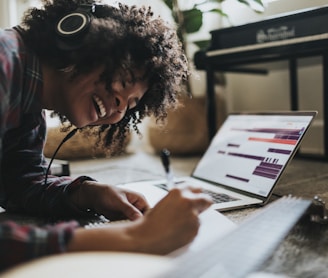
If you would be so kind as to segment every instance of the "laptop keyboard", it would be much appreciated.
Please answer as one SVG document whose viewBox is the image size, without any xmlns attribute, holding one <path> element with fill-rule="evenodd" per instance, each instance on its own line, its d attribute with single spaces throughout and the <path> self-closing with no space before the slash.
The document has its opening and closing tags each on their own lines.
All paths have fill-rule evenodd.
<svg viewBox="0 0 328 278">
<path fill-rule="evenodd" d="M 239 200 L 239 199 L 223 193 L 219 193 L 204 189 L 203 188 L 203 192 L 206 194 L 210 195 L 212 198 L 214 203 L 222 203 L 226 202 L 235 201 Z"/>
<path fill-rule="evenodd" d="M 221 203 L 234 201 L 241 200 L 237 198 L 224 193 L 219 193 L 215 192 L 205 189 L 201 190 L 206 194 L 208 194 L 212 199 L 214 203 Z M 164 190 L 168 191 L 168 189 L 166 185 L 164 184 L 156 184 L 154 185 Z"/>
</svg>

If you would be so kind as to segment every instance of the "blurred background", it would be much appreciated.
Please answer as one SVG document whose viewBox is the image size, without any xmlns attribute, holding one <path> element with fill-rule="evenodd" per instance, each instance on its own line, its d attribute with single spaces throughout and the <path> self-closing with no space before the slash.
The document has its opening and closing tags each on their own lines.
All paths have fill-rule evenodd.
<svg viewBox="0 0 328 278">
<path fill-rule="evenodd" d="M 217 93 L 219 97 L 219 106 L 222 113 L 218 115 L 223 119 L 226 113 L 240 111 L 265 110 L 290 110 L 290 89 L 288 69 L 288 62 L 278 62 L 267 75 L 225 73 L 220 77 L 223 81 L 218 83 Z M 186 36 L 188 56 L 192 66 L 193 55 L 199 48 L 194 44 L 188 42 L 199 40 L 205 40 L 210 39 L 210 31 L 221 28 L 238 25 L 261 20 L 271 17 L 304 9 L 323 6 L 327 4 L 327 0 L 263 0 L 264 7 L 259 13 L 255 7 L 250 7 L 234 0 L 226 0 L 221 3 L 215 3 L 228 17 L 222 16 L 218 13 L 208 14 L 203 18 L 203 24 L 199 31 Z M 308 136 L 301 147 L 306 152 L 323 154 L 323 128 L 322 111 L 323 85 L 322 58 L 318 57 L 304 58 L 298 60 L 298 68 L 299 108 L 306 110 L 318 110 L 319 114 Z M 0 28 L 6 28 L 19 24 L 24 11 L 29 7 L 40 6 L 40 0 L 0 0 Z M 164 0 L 124 0 L 119 2 L 129 4 L 152 6 L 154 12 L 174 24 L 170 9 L 165 5 Z M 195 98 L 205 99 L 206 89 L 206 79 L 205 72 L 194 69 L 194 73 L 190 81 L 192 93 Z M 180 0 L 179 4 L 182 9 L 202 1 Z M 106 0 L 102 2 L 115 5 L 117 1 Z"/>
</svg>

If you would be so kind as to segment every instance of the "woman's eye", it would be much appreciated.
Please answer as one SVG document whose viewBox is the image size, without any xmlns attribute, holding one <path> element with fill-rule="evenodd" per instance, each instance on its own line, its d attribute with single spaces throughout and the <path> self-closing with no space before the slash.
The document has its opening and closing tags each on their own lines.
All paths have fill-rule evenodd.
<svg viewBox="0 0 328 278">
<path fill-rule="evenodd" d="M 121 82 L 123 88 L 127 87 L 126 86 L 126 82 L 124 81 Z"/>
</svg>

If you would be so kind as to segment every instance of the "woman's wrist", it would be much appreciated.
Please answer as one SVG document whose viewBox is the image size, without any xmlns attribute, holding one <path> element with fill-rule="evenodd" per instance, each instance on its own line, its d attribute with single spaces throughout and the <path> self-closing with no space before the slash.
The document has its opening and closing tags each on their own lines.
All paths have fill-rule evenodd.
<svg viewBox="0 0 328 278">
<path fill-rule="evenodd" d="M 160 254 L 162 255 L 168 252 L 161 245 L 162 243 L 166 244 L 162 239 L 161 235 L 157 234 L 152 231 L 147 223 L 147 216 L 146 216 L 134 221 L 128 226 L 126 231 L 128 238 L 132 238 L 132 244 L 133 250 L 130 251 L 143 253 L 156 254 Z"/>
<path fill-rule="evenodd" d="M 75 190 L 70 193 L 70 199 L 73 205 L 78 209 L 82 211 L 89 212 L 87 211 L 93 210 L 93 204 L 92 200 L 94 200 L 94 191 L 93 189 L 96 183 L 96 181 L 92 180 L 84 180 L 79 184 Z"/>
<path fill-rule="evenodd" d="M 141 238 L 134 235 L 133 229 L 129 229 L 136 224 L 131 222 L 129 223 L 115 224 L 111 224 L 107 227 L 93 228 L 91 229 L 79 228 L 75 230 L 72 238 L 67 246 L 67 252 L 93 251 L 111 251 L 134 252 L 143 252 L 143 250 L 139 247 L 144 245 L 140 242 Z"/>
</svg>

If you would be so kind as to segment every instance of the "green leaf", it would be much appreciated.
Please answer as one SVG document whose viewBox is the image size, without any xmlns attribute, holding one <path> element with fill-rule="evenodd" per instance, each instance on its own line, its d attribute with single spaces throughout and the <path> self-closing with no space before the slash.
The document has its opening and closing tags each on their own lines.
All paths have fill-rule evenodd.
<svg viewBox="0 0 328 278">
<path fill-rule="evenodd" d="M 199 31 L 203 23 L 203 12 L 196 8 L 193 8 L 193 9 L 182 11 L 182 12 L 184 19 L 183 25 L 182 27 L 186 33 L 193 33 Z"/>
<path fill-rule="evenodd" d="M 206 49 L 210 44 L 211 40 L 201 40 L 199 41 L 194 41 L 193 43 L 201 49 Z"/>
<path fill-rule="evenodd" d="M 212 9 L 205 12 L 217 13 L 222 16 L 225 17 L 229 18 L 227 17 L 229 16 L 225 13 L 224 13 L 222 9 Z"/>
<path fill-rule="evenodd" d="M 226 0 L 204 0 L 204 1 L 198 4 L 199 5 L 201 5 L 207 3 L 221 3 L 225 1 Z"/>
<path fill-rule="evenodd" d="M 252 0 L 261 6 L 264 7 L 264 5 L 262 1 L 263 0 Z"/>
<path fill-rule="evenodd" d="M 237 1 L 246 5 L 252 8 L 254 11 L 259 12 L 263 12 L 264 10 L 264 3 L 263 5 L 262 0 L 237 0 Z M 255 2 L 259 8 L 253 7 L 255 6 L 251 4 L 251 2 Z"/>
<path fill-rule="evenodd" d="M 171 0 L 163 0 L 163 1 L 167 6 L 170 10 L 173 10 L 173 1 Z"/>
</svg>

